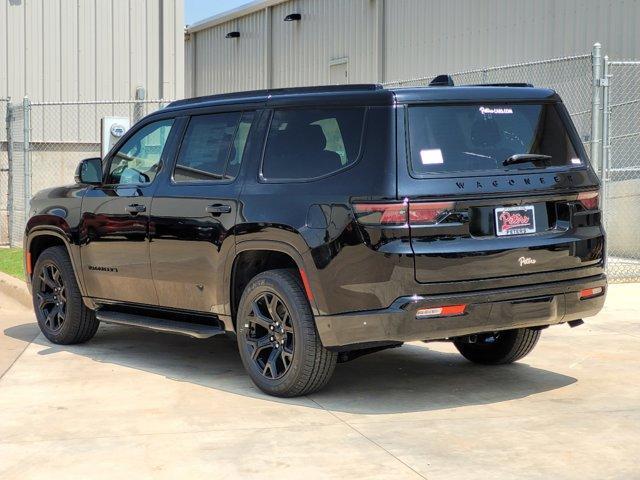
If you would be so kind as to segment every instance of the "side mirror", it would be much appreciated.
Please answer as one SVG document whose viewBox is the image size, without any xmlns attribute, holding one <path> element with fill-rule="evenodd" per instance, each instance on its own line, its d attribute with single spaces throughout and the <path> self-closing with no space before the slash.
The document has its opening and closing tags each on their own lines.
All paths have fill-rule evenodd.
<svg viewBox="0 0 640 480">
<path fill-rule="evenodd" d="M 75 182 L 81 184 L 100 185 L 102 182 L 102 162 L 101 158 L 89 158 L 81 161 L 78 165 L 75 172 Z"/>
</svg>

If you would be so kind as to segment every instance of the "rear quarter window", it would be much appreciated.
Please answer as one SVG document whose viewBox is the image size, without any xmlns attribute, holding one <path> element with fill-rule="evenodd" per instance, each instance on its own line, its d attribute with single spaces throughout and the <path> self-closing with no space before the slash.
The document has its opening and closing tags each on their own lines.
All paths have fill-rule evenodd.
<svg viewBox="0 0 640 480">
<path fill-rule="evenodd" d="M 476 104 L 468 105 L 408 106 L 409 141 L 412 173 L 422 176 L 433 174 L 490 171 L 506 171 L 582 165 L 583 161 L 578 156 L 561 117 L 554 104 Z M 506 160 L 514 155 L 531 154 L 550 156 L 550 159 L 505 164 Z"/>
<path fill-rule="evenodd" d="M 261 171 L 261 179 L 268 181 L 296 181 L 318 178 L 332 174 L 356 162 L 360 154 L 366 107 L 349 107 L 344 108 L 284 109 L 274 111 L 268 135 Z"/>
</svg>

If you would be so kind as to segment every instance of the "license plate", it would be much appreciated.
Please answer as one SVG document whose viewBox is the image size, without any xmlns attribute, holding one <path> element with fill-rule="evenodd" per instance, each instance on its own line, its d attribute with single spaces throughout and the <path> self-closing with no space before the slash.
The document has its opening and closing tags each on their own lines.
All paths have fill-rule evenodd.
<svg viewBox="0 0 640 480">
<path fill-rule="evenodd" d="M 508 236 L 535 233 L 536 230 L 535 223 L 534 205 L 528 205 L 526 206 L 505 207 L 495 208 L 496 229 L 497 236 Z"/>
</svg>

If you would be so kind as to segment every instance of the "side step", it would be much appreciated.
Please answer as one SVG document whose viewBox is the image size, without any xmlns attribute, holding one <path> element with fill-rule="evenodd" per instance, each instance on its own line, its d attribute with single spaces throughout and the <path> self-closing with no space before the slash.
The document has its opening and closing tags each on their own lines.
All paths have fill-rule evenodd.
<svg viewBox="0 0 640 480">
<path fill-rule="evenodd" d="M 225 330 L 215 325 L 202 325 L 144 316 L 110 311 L 102 311 L 98 310 L 95 317 L 102 322 L 112 324 L 125 325 L 144 328 L 156 331 L 180 334 L 189 336 L 201 339 L 208 338 L 225 333 Z"/>
</svg>

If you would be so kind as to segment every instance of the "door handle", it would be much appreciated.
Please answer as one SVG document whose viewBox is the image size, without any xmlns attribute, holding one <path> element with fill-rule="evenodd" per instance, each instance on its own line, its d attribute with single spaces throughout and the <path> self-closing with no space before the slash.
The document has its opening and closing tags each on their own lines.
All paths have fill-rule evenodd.
<svg viewBox="0 0 640 480">
<path fill-rule="evenodd" d="M 132 215 L 136 215 L 139 213 L 145 212 L 146 210 L 146 206 L 138 204 L 132 204 L 125 207 L 125 212 L 130 214 Z"/>
<path fill-rule="evenodd" d="M 222 204 L 215 204 L 206 207 L 205 210 L 208 213 L 215 216 L 226 213 L 230 213 L 231 211 L 231 206 Z"/>
</svg>

